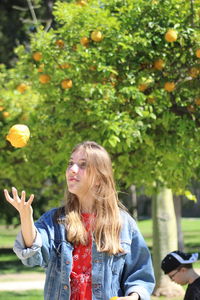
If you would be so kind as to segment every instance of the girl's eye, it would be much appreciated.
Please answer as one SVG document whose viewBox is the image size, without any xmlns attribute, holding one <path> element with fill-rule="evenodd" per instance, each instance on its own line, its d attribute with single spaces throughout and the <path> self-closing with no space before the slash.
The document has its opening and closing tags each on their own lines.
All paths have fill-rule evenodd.
<svg viewBox="0 0 200 300">
<path fill-rule="evenodd" d="M 78 165 L 81 169 L 85 169 L 87 165 L 86 166 L 86 162 L 82 162 L 79 164 Z"/>
<path fill-rule="evenodd" d="M 79 162 L 81 163 L 77 163 L 77 166 L 81 169 L 85 169 L 87 166 L 86 162 Z M 72 162 L 71 160 L 68 164 L 68 168 L 71 168 L 74 164 L 73 160 Z"/>
<path fill-rule="evenodd" d="M 73 166 L 73 162 L 69 162 L 68 164 L 68 168 L 69 167 Z"/>
</svg>

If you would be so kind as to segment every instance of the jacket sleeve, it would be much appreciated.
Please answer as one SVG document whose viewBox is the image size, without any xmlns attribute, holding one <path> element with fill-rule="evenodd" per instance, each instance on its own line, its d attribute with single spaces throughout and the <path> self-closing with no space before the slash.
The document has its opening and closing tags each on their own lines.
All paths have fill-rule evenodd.
<svg viewBox="0 0 200 300">
<path fill-rule="evenodd" d="M 123 288 L 125 292 L 125 296 L 127 296 L 131 293 L 135 292 L 140 295 L 140 300 L 150 300 L 150 296 L 152 293 L 155 285 L 155 281 L 153 268 L 151 258 L 151 256 L 143 237 L 140 232 L 134 220 L 133 221 L 134 228 L 132 232 L 132 239 L 130 247 L 130 251 L 126 254 L 124 270 L 122 275 L 123 277 L 122 284 L 123 282 Z"/>
<path fill-rule="evenodd" d="M 40 219 L 36 222 L 35 223 L 36 233 L 36 237 L 32 247 L 28 248 L 25 246 L 22 234 L 20 231 L 19 234 L 18 234 L 14 244 L 13 250 L 22 262 L 25 265 L 31 267 L 38 265 L 42 267 L 47 267 L 47 266 L 49 259 L 51 250 L 53 246 L 54 236 L 53 212 L 53 210 L 51 210 L 40 217 Z"/>
</svg>

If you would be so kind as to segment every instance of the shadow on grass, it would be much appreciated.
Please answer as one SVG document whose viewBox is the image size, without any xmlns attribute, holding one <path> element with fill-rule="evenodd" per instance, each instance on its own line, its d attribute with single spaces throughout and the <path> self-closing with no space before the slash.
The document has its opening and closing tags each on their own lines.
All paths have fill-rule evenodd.
<svg viewBox="0 0 200 300">
<path fill-rule="evenodd" d="M 44 269 L 40 267 L 32 267 L 30 268 L 22 264 L 22 263 L 15 254 L 12 249 L 8 248 L 2 248 L 4 249 L 0 249 L 0 268 L 2 276 L 4 274 L 20 273 L 35 272 L 39 272 L 43 273 L 44 271 Z"/>
</svg>

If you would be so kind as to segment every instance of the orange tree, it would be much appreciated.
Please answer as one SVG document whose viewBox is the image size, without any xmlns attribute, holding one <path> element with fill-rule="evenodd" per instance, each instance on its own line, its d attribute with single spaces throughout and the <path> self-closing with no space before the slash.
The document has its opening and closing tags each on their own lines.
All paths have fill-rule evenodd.
<svg viewBox="0 0 200 300">
<path fill-rule="evenodd" d="M 55 2 L 54 13 L 57 27 L 46 32 L 41 26 L 30 38 L 31 42 L 28 48 L 21 46 L 17 48 L 18 62 L 12 70 L 3 70 L 1 77 L 2 86 L 1 137 L 1 157 L 2 169 L 0 175 L 1 181 L 14 184 L 32 191 L 42 187 L 41 195 L 49 195 L 51 199 L 59 199 L 63 192 L 64 174 L 68 155 L 75 143 L 88 139 L 101 143 L 112 154 L 116 180 L 128 187 L 133 183 L 159 195 L 162 189 L 184 190 L 192 178 L 198 177 L 199 160 L 200 70 L 200 34 L 199 30 L 200 12 L 198 1 L 164 0 L 125 0 L 89 1 Z M 11 125 L 16 122 L 28 125 L 31 132 L 31 138 L 28 146 L 22 149 L 14 149 L 4 139 Z M 155 260 L 156 269 L 158 270 L 161 257 L 171 246 L 165 244 L 164 248 L 159 246 Z M 163 205 L 167 210 L 164 214 L 170 216 L 172 207 Z M 155 208 L 159 206 L 158 200 L 165 198 L 157 197 L 154 203 Z M 162 232 L 156 232 L 157 236 L 161 236 Z M 10 115 L 6 116 L 5 109 Z"/>
</svg>

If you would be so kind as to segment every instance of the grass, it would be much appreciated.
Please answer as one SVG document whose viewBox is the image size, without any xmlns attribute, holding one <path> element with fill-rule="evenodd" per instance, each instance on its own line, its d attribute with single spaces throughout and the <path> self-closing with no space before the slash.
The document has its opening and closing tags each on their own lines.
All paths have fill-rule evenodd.
<svg viewBox="0 0 200 300">
<path fill-rule="evenodd" d="M 43 300 L 43 291 L 33 290 L 28 290 L 30 291 L 13 292 L 9 291 L 9 292 L 6 291 L 0 292 L 0 300 L 13 300 L 17 299 L 24 300 Z"/>
<path fill-rule="evenodd" d="M 13 300 L 17 299 L 24 300 L 43 300 L 43 291 L 29 290 L 30 291 L 14 292 L 0 292 L 0 300 Z M 166 297 L 151 297 L 152 300 L 166 300 Z M 182 300 L 182 296 L 181 298 L 175 297 L 177 298 L 170 298 L 170 300 Z"/>
<path fill-rule="evenodd" d="M 14 241 L 18 232 L 19 232 L 19 228 L 7 227 L 0 225 L 0 266 L 1 274 L 23 273 L 36 272 L 44 272 L 44 270 L 43 269 L 39 267 L 29 268 L 23 265 L 20 260 L 19 260 L 15 254 L 12 249 L 13 247 Z"/>
<path fill-rule="evenodd" d="M 189 253 L 194 252 L 199 252 L 199 237 L 200 219 L 194 218 L 182 218 L 181 222 L 184 239 L 184 251 Z M 138 225 L 146 241 L 149 248 L 152 249 L 152 220 L 144 220 L 138 222 Z"/>
<path fill-rule="evenodd" d="M 34 268 L 28 268 L 21 263 L 12 250 L 13 245 L 16 235 L 20 228 L 13 228 L 11 227 L 7 228 L 1 224 L 0 229 L 0 266 L 1 274 L 24 273 L 33 272 L 43 272 L 43 269 L 38 267 Z M 200 219 L 193 219 L 186 218 L 188 219 L 182 219 L 182 229 L 184 237 L 184 251 L 189 252 L 199 252 L 199 237 Z M 19 291 L 14 292 L 8 291 L 0 291 L 0 300 L 12 300 L 16 299 L 25 300 L 43 300 L 43 291 L 35 291 Z M 144 220 L 137 223 L 145 239 L 150 250 L 152 249 L 152 220 Z M 166 300 L 169 298 L 163 297 L 151 297 L 152 300 Z M 176 297 L 174 298 L 170 298 L 170 300 L 182 300 L 182 297 Z M 200 268 L 200 263 L 196 263 L 193 267 Z"/>
</svg>

